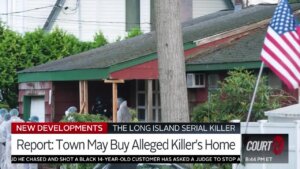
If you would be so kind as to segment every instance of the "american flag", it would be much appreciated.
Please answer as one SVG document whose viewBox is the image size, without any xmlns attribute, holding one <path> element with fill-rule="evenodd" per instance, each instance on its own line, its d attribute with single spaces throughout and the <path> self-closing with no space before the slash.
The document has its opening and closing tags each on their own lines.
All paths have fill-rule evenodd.
<svg viewBox="0 0 300 169">
<path fill-rule="evenodd" d="M 299 36 L 296 31 L 297 27 L 296 21 L 294 17 L 290 6 L 287 0 L 281 0 L 276 9 L 272 19 L 269 25 L 262 49 L 261 56 L 262 61 L 279 77 L 290 89 L 295 89 L 299 87 L 300 81 L 300 43 Z"/>
</svg>

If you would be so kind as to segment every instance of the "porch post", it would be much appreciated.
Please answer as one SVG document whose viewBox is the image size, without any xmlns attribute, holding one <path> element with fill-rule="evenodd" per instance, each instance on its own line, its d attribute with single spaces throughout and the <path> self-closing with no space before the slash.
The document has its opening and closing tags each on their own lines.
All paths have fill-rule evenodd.
<svg viewBox="0 0 300 169">
<path fill-rule="evenodd" d="M 88 109 L 88 105 L 89 107 L 88 102 L 88 81 L 79 81 L 79 88 L 80 104 L 80 108 L 79 113 L 83 113 L 87 114 L 89 110 Z"/>
<path fill-rule="evenodd" d="M 149 122 L 153 122 L 153 80 L 147 80 L 147 104 L 146 102 L 147 110 L 147 121 Z"/>
<path fill-rule="evenodd" d="M 79 113 L 82 113 L 84 108 L 84 88 L 83 90 L 84 86 L 83 88 L 84 84 L 83 86 L 83 81 L 79 81 L 79 98 L 80 96 L 79 104 L 80 108 L 79 109 Z"/>
<path fill-rule="evenodd" d="M 113 83 L 112 86 L 113 103 L 113 122 L 117 122 L 117 109 L 118 105 L 117 100 L 118 96 L 117 83 Z"/>
<path fill-rule="evenodd" d="M 103 82 L 108 83 L 112 83 L 112 94 L 113 98 L 112 96 L 113 100 L 112 98 L 113 107 L 112 105 L 113 113 L 113 122 L 117 122 L 117 99 L 118 95 L 117 84 L 120 83 L 124 83 L 124 80 L 106 80 Z"/>
<path fill-rule="evenodd" d="M 84 81 L 84 106 L 85 104 L 84 109 L 84 113 L 87 114 L 89 113 L 89 106 L 88 102 L 89 104 L 88 99 L 88 81 Z"/>
</svg>

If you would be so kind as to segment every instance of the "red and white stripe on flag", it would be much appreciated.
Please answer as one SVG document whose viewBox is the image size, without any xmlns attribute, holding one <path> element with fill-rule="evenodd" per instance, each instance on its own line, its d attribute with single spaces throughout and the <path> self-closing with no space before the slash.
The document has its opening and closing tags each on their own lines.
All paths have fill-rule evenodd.
<svg viewBox="0 0 300 169">
<path fill-rule="evenodd" d="M 261 59 L 290 89 L 294 89 L 299 88 L 300 80 L 300 42 L 298 33 L 297 35 L 295 18 L 291 12 L 291 8 L 286 0 L 282 0 L 278 5 L 275 11 L 274 15 L 270 24 L 268 28 L 266 36 L 264 42 L 261 54 Z"/>
</svg>

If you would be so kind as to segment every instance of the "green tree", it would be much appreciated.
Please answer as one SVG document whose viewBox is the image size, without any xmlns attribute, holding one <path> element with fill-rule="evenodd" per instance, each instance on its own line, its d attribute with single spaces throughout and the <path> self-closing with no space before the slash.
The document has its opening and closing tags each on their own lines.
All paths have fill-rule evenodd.
<svg viewBox="0 0 300 169">
<path fill-rule="evenodd" d="M 254 88 L 256 80 L 256 76 L 251 71 L 240 69 L 228 72 L 229 76 L 225 78 L 223 82 L 220 82 L 220 88 L 213 94 L 211 96 L 209 101 L 203 104 L 201 104 L 195 107 L 192 113 L 192 120 L 196 122 L 227 122 L 233 119 L 239 119 L 244 121 L 246 118 Z M 286 94 L 283 90 L 274 90 L 267 86 L 267 78 L 263 76 L 260 82 L 257 94 L 252 113 L 251 120 L 256 120 L 264 118 L 264 111 L 280 107 L 284 104 L 292 104 L 288 101 L 295 101 L 295 98 Z"/>
<path fill-rule="evenodd" d="M 100 46 L 104 46 L 104 45 L 108 44 L 108 42 L 104 35 L 101 31 L 100 31 L 96 33 L 94 37 L 94 42 L 92 42 L 92 47 L 95 48 Z"/>
<path fill-rule="evenodd" d="M 14 105 L 18 104 L 17 103 L 17 84 L 16 86 L 17 78 L 17 72 L 18 68 L 17 59 L 18 58 L 22 57 L 23 54 L 21 48 L 22 50 L 23 43 L 22 36 L 19 34 L 7 29 L 4 25 L 1 24 L 0 27 L 0 87 L 3 98 L 5 104 Z"/>
<path fill-rule="evenodd" d="M 91 49 L 99 47 L 104 45 L 108 43 L 104 36 L 101 32 L 97 33 L 94 38 L 94 41 L 90 42 L 83 42 L 78 39 L 73 35 L 67 33 L 59 28 L 55 28 L 52 32 L 48 33 L 45 32 L 41 29 L 37 29 L 34 31 L 25 33 L 22 37 L 22 35 L 13 31 L 9 29 L 4 25 L 0 23 L 0 71 L 1 69 L 0 78 L 0 87 L 3 98 L 2 102 L 9 105 L 9 107 L 13 107 L 17 106 L 17 96 L 18 92 L 17 77 L 17 72 L 27 68 L 45 63 L 49 61 L 55 60 Z"/>
</svg>

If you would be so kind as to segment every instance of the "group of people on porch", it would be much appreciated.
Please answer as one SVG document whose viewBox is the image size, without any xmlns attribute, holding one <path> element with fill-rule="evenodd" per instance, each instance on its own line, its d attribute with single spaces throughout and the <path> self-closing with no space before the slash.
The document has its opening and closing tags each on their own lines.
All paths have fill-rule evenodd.
<svg viewBox="0 0 300 169">
<path fill-rule="evenodd" d="M 130 122 L 132 118 L 127 105 L 127 101 L 122 98 L 118 98 L 117 101 L 118 105 L 117 118 L 117 122 Z M 96 98 L 96 103 L 93 105 L 92 110 L 92 114 L 95 114 L 102 115 L 108 118 L 109 119 L 111 119 L 111 113 L 103 103 L 99 97 Z M 72 106 L 68 108 L 65 113 L 66 116 L 69 116 L 70 113 L 77 113 L 78 111 L 76 107 L 74 106 Z M 70 121 L 72 121 L 72 119 L 67 119 Z"/>
</svg>

